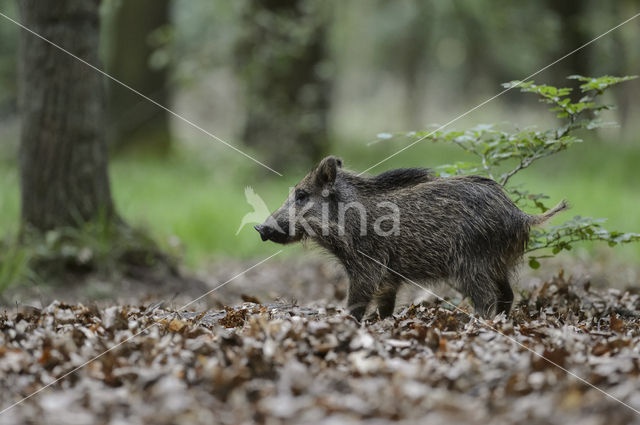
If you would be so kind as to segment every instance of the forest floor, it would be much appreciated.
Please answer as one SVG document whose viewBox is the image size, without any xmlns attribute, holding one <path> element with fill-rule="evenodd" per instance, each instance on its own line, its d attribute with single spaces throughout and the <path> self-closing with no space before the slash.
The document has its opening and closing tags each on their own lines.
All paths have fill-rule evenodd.
<svg viewBox="0 0 640 425">
<path fill-rule="evenodd" d="M 342 272 L 322 261 L 256 268 L 185 309 L 180 308 L 203 288 L 145 289 L 152 294 L 128 294 L 126 299 L 80 303 L 72 297 L 38 306 L 26 302 L 8 306 L 0 316 L 0 409 L 0 424 L 44 423 L 51 424 L 225 424 L 248 423 L 273 424 L 426 423 L 616 424 L 640 423 L 640 294 L 632 290 L 593 288 L 589 281 L 560 275 L 520 292 L 511 317 L 482 322 L 471 317 L 472 308 L 454 295 L 446 297 L 456 306 L 430 298 L 401 305 L 391 319 L 359 324 L 343 310 L 346 281 Z M 228 279 L 240 265 L 229 265 Z M 92 291 L 108 284 L 93 282 Z"/>
</svg>

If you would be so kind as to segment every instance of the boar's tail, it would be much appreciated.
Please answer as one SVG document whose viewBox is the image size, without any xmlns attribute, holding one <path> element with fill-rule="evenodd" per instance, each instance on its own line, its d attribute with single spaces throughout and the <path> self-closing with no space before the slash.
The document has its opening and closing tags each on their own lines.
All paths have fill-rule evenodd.
<svg viewBox="0 0 640 425">
<path fill-rule="evenodd" d="M 544 224 L 547 221 L 558 213 L 571 208 L 566 201 L 567 200 L 563 200 L 551 209 L 542 214 L 538 215 L 530 215 L 530 224 L 535 226 Z"/>
</svg>

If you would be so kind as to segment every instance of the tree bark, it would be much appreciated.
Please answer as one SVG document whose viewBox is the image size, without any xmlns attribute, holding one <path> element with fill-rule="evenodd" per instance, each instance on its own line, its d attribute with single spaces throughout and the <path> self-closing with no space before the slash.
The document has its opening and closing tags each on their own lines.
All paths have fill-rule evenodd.
<svg viewBox="0 0 640 425">
<path fill-rule="evenodd" d="M 167 106 L 170 98 L 168 83 L 168 65 L 151 68 L 150 61 L 155 49 L 149 36 L 155 31 L 170 24 L 170 0 L 128 0 L 117 3 L 115 14 L 110 24 L 107 65 L 107 70 L 111 75 L 161 104 Z M 171 138 L 168 112 L 151 103 L 113 81 L 108 81 L 107 135 L 109 147 L 115 151 L 142 151 L 163 155 L 169 152 L 171 145 Z"/>
<path fill-rule="evenodd" d="M 21 185 L 21 215 L 23 226 L 42 232 L 59 227 L 77 227 L 85 222 L 99 219 L 110 220 L 115 216 L 110 190 L 107 167 L 108 160 L 102 121 L 104 110 L 103 83 L 101 75 L 76 59 L 50 45 L 27 31 L 22 31 L 20 36 L 19 57 L 19 104 L 22 120 L 22 130 L 19 154 Z M 17 0 L 23 25 L 92 64 L 98 64 L 99 21 L 97 0 Z"/>
<path fill-rule="evenodd" d="M 320 159 L 327 151 L 327 125 L 331 96 L 331 76 L 325 62 L 327 54 L 327 20 L 320 1 L 315 7 L 309 7 L 310 3 L 300 0 L 251 0 L 243 13 L 242 20 L 244 38 L 238 42 L 236 54 L 238 72 L 244 84 L 247 117 L 244 129 L 244 141 L 260 150 L 268 163 L 279 169 L 295 164 L 305 168 Z"/>
</svg>

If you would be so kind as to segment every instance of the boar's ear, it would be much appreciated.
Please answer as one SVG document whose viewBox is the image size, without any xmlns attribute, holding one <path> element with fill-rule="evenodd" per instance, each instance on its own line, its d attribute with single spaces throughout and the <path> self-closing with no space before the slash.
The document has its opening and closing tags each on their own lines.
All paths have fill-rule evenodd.
<svg viewBox="0 0 640 425">
<path fill-rule="evenodd" d="M 316 172 L 316 181 L 319 185 L 332 184 L 334 183 L 336 178 L 337 172 L 337 168 L 340 168 L 342 165 L 342 160 L 334 156 L 330 156 L 323 159 L 318 166 Z"/>
</svg>

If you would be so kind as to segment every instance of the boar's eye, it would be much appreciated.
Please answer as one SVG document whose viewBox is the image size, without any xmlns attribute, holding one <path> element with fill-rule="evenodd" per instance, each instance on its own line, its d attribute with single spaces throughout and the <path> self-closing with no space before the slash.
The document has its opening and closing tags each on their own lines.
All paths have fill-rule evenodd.
<svg viewBox="0 0 640 425">
<path fill-rule="evenodd" d="M 305 201 L 308 199 L 309 195 L 309 193 L 304 190 L 300 189 L 296 191 L 295 196 L 295 200 L 300 203 Z"/>
</svg>

